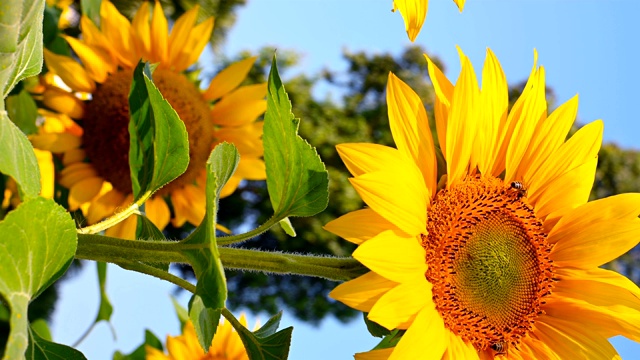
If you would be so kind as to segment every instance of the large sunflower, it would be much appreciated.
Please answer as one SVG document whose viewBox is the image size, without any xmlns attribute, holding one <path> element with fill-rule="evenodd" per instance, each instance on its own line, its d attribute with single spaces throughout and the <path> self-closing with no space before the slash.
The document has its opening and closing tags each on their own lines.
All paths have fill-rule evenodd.
<svg viewBox="0 0 640 360">
<path fill-rule="evenodd" d="M 437 174 L 437 157 L 425 110 L 419 97 L 403 82 L 390 73 L 387 91 L 390 126 L 397 149 L 375 144 L 346 144 L 337 146 L 341 157 L 354 178 L 350 181 L 369 207 L 345 215 L 325 225 L 328 230 L 359 245 L 352 255 L 372 271 L 334 289 L 330 296 L 368 314 L 369 319 L 389 329 L 406 330 L 395 347 L 357 354 L 358 359 L 491 359 L 505 354 L 509 359 L 614 359 L 619 357 L 607 339 L 618 334 L 640 342 L 640 289 L 623 275 L 599 267 L 631 249 L 640 239 L 640 194 L 623 194 L 587 203 L 594 178 L 603 129 L 601 120 L 587 124 L 566 140 L 577 113 L 577 96 L 547 115 L 544 68 L 534 66 L 523 92 L 509 112 L 507 83 L 498 60 L 488 51 L 482 74 L 482 87 L 480 91 L 470 60 L 461 52 L 462 71 L 454 86 L 429 59 L 430 76 L 436 91 L 435 114 L 438 140 L 447 174 Z"/>
<path fill-rule="evenodd" d="M 107 0 L 102 2 L 100 30 L 87 16 L 81 18 L 82 40 L 65 37 L 82 64 L 72 58 L 45 51 L 44 57 L 49 70 L 60 78 L 64 85 L 49 80 L 41 101 L 63 117 L 47 118 L 40 134 L 30 137 L 35 147 L 62 154 L 63 169 L 58 176 L 60 184 L 70 189 L 68 201 L 70 210 L 82 209 L 89 224 L 99 221 L 132 202 L 131 183 L 128 161 L 129 141 L 128 125 L 129 121 L 128 96 L 133 70 L 139 59 L 159 64 L 153 75 L 156 85 L 184 122 L 189 135 L 190 165 L 183 175 L 162 189 L 145 204 L 145 212 L 161 230 L 171 221 L 177 228 L 188 222 L 199 225 L 205 214 L 204 166 L 211 149 L 221 141 L 233 142 L 239 150 L 241 158 L 237 171 L 222 191 L 221 196 L 227 196 L 235 190 L 242 179 L 263 180 L 266 176 L 262 154 L 262 122 L 255 121 L 266 109 L 266 84 L 240 86 L 255 60 L 250 58 L 231 65 L 216 76 L 202 93 L 184 72 L 196 61 L 207 43 L 213 27 L 212 17 L 196 25 L 198 6 L 191 9 L 178 19 L 169 35 L 167 20 L 158 2 L 151 11 L 149 2 L 144 2 L 131 23 Z M 136 216 L 132 216 L 107 231 L 107 235 L 128 238 L 135 236 Z M 53 121 L 59 131 L 47 131 L 46 121 Z M 171 200 L 172 214 L 165 200 Z M 77 123 L 69 124 L 72 117 Z"/>
<path fill-rule="evenodd" d="M 204 353 L 198 341 L 194 327 L 190 320 L 184 325 L 183 334 L 175 337 L 167 336 L 166 345 L 168 354 L 149 346 L 146 347 L 146 360 L 248 360 L 248 355 L 240 337 L 231 324 L 227 321 L 221 321 L 217 328 L 213 339 L 211 345 L 206 353 Z M 242 325 L 247 326 L 245 315 L 242 315 L 239 320 Z"/>
<path fill-rule="evenodd" d="M 404 21 L 407 34 L 412 43 L 416 39 L 422 27 L 427 15 L 428 5 L 429 0 L 393 0 L 393 11 L 398 10 L 401 14 Z M 461 13 L 463 11 L 464 5 L 466 0 L 453 0 L 456 4 Z"/>
</svg>

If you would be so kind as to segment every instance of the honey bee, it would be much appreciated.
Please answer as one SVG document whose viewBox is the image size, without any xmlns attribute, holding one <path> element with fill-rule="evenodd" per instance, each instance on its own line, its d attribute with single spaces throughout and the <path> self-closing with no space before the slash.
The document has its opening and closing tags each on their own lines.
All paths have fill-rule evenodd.
<svg viewBox="0 0 640 360">
<path fill-rule="evenodd" d="M 490 348 L 495 352 L 493 356 L 502 355 L 507 355 L 508 353 L 508 344 L 507 344 L 503 342 L 495 342 L 490 345 Z"/>
<path fill-rule="evenodd" d="M 518 192 L 519 199 L 527 195 L 527 190 L 522 182 L 516 181 L 512 181 L 514 182 L 511 182 L 510 188 Z"/>
</svg>

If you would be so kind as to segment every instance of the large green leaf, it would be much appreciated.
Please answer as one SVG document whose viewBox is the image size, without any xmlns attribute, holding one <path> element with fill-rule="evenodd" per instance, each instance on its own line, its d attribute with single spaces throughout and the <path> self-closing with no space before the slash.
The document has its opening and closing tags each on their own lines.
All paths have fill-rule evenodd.
<svg viewBox="0 0 640 360">
<path fill-rule="evenodd" d="M 214 148 L 207 162 L 206 207 L 206 213 L 203 221 L 189 237 L 183 240 L 183 244 L 202 245 L 198 248 L 182 251 L 193 267 L 198 280 L 195 294 L 202 302 L 208 313 L 205 314 L 207 318 L 214 318 L 216 312 L 225 307 L 227 295 L 226 281 L 216 241 L 215 229 L 219 196 L 221 190 L 235 170 L 239 161 L 239 154 L 234 145 L 227 143 L 221 143 Z M 215 330 L 204 332 L 204 327 L 196 328 L 198 337 L 204 349 L 208 348 Z M 195 313 L 190 308 L 190 317 L 201 316 L 200 313 Z M 212 325 L 217 327 L 217 322 Z"/>
<path fill-rule="evenodd" d="M 106 286 L 107 264 L 103 262 L 96 262 L 97 266 L 97 271 L 99 284 L 100 298 L 100 303 L 98 313 L 94 322 L 95 323 L 102 321 L 106 321 L 111 327 L 112 332 L 115 339 L 115 332 L 111 323 L 110 324 L 110 319 L 113 311 L 113 307 L 110 301 L 106 292 Z"/>
<path fill-rule="evenodd" d="M 4 359 L 24 359 L 29 336 L 28 331 L 27 309 L 29 302 L 55 281 L 66 271 L 74 256 L 77 245 L 76 225 L 67 212 L 53 201 L 42 198 L 34 198 L 21 204 L 0 223 L 0 238 L 3 246 L 0 246 L 0 263 L 2 267 L 0 274 L 0 293 L 10 308 L 10 332 Z"/>
<path fill-rule="evenodd" d="M 252 332 L 245 327 L 229 312 L 225 316 L 232 324 L 238 333 L 247 351 L 250 360 L 283 360 L 287 359 L 290 347 L 291 338 L 293 327 L 289 327 L 277 332 L 276 333 L 283 312 L 281 312 L 272 317 L 264 326 L 254 332 Z"/>
<path fill-rule="evenodd" d="M 12 123 L 4 110 L 0 110 L 0 172 L 14 178 L 18 185 L 23 199 L 27 199 L 35 197 L 40 193 L 40 174 L 38 165 L 32 145 L 22 131 Z"/>
<path fill-rule="evenodd" d="M 29 333 L 29 346 L 26 352 L 26 359 L 33 360 L 86 360 L 86 357 L 79 351 L 71 347 L 64 345 L 51 342 L 39 336 L 35 331 L 31 330 Z"/>
<path fill-rule="evenodd" d="M 189 303 L 189 317 L 194 327 L 199 342 L 204 351 L 206 352 L 210 346 L 213 338 L 216 332 L 220 317 L 221 312 L 221 308 L 208 308 L 205 306 L 201 297 L 194 294 Z"/>
<path fill-rule="evenodd" d="M 324 210 L 328 203 L 328 174 L 322 161 L 313 147 L 298 135 L 299 119 L 295 119 L 291 111 L 291 103 L 280 79 L 274 56 L 268 82 L 267 109 L 265 116 L 263 141 L 264 145 L 264 157 L 266 165 L 268 191 L 277 218 L 283 218 L 289 216 L 312 216 Z"/>
<path fill-rule="evenodd" d="M 0 42 L 0 86 L 3 100 L 19 80 L 26 77 L 36 75 L 42 70 L 42 26 L 45 0 L 1 0 L 0 5 L 0 27 L 1 31 Z M 0 102 L 0 111 L 4 109 L 4 104 Z"/>
<path fill-rule="evenodd" d="M 132 84 L 129 96 L 129 101 L 131 118 L 129 123 L 130 145 L 129 159 L 134 198 L 138 200 L 139 196 L 147 192 L 153 192 L 181 175 L 187 168 L 189 161 L 188 135 L 184 124 L 171 106 L 162 96 L 151 80 L 151 70 L 148 64 L 139 63 L 134 72 Z"/>
</svg>

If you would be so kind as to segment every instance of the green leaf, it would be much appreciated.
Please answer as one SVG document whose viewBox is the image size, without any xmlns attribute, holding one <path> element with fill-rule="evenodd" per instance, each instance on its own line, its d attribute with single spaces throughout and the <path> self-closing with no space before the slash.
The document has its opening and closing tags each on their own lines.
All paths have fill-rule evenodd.
<svg viewBox="0 0 640 360">
<path fill-rule="evenodd" d="M 34 331 L 30 329 L 29 334 L 29 346 L 26 353 L 26 359 L 33 360 L 86 360 L 86 357 L 79 351 L 71 347 L 64 345 L 51 342 L 42 338 Z"/>
<path fill-rule="evenodd" d="M 24 200 L 36 197 L 40 192 L 40 173 L 36 157 L 31 144 L 22 131 L 11 122 L 5 111 L 0 110 L 0 172 L 14 178 L 19 186 L 22 199 Z"/>
<path fill-rule="evenodd" d="M 100 16 L 100 9 L 102 0 L 81 0 L 80 2 L 81 4 L 82 14 L 90 18 L 95 24 L 99 24 L 101 19 Z"/>
<path fill-rule="evenodd" d="M 127 355 L 124 354 L 119 351 L 114 352 L 113 360 L 146 360 L 146 350 L 145 346 L 147 345 L 153 348 L 163 351 L 162 343 L 150 330 L 145 330 L 145 342 L 142 344 L 131 353 Z"/>
<path fill-rule="evenodd" d="M 136 239 L 140 240 L 149 241 L 154 241 L 167 240 L 161 230 L 157 228 L 155 224 L 149 220 L 146 216 L 142 215 L 137 215 Z M 146 264 L 162 270 L 167 272 L 169 268 L 169 264 L 165 263 L 146 263 Z"/>
<path fill-rule="evenodd" d="M 291 111 L 291 104 L 277 71 L 276 61 L 274 56 L 268 82 L 267 109 L 265 116 L 263 141 L 264 147 L 264 158 L 266 165 L 268 191 L 275 213 L 275 218 L 283 218 L 289 216 L 312 216 L 324 210 L 328 203 L 328 174 L 322 161 L 313 147 L 298 135 L 299 119 L 295 119 Z"/>
<path fill-rule="evenodd" d="M 36 103 L 26 90 L 24 89 L 17 94 L 8 96 L 5 100 L 6 109 L 9 117 L 14 123 L 17 126 L 27 135 L 33 134 L 37 132 L 36 121 L 37 116 L 38 116 Z"/>
<path fill-rule="evenodd" d="M 47 323 L 44 319 L 40 318 L 33 321 L 31 322 L 30 327 L 31 325 L 31 330 L 38 334 L 43 339 L 48 341 L 52 341 L 52 336 L 49 327 Z"/>
<path fill-rule="evenodd" d="M 278 222 L 287 235 L 288 235 L 295 238 L 296 234 L 295 230 L 288 217 L 287 217 L 283 219 Z"/>
<path fill-rule="evenodd" d="M 173 297 L 171 297 L 172 302 L 180 323 L 180 329 L 183 329 L 185 325 L 189 319 L 189 314 L 187 310 L 179 304 L 179 302 Z"/>
<path fill-rule="evenodd" d="M 228 310 L 224 315 L 231 323 L 238 333 L 247 351 L 250 360 L 283 360 L 287 359 L 290 347 L 291 338 L 293 327 L 289 327 L 277 332 L 276 333 L 283 312 L 280 312 L 274 316 L 262 327 L 254 332 L 252 332 L 242 325 Z"/>
<path fill-rule="evenodd" d="M 201 297 L 197 295 L 193 295 L 189 303 L 189 317 L 195 329 L 200 344 L 206 353 L 211 345 L 214 336 L 216 332 L 220 317 L 221 309 L 216 309 L 206 308 Z"/>
<path fill-rule="evenodd" d="M 234 145 L 227 143 L 221 143 L 214 148 L 207 162 L 206 207 L 206 212 L 204 220 L 189 237 L 181 242 L 185 244 L 202 245 L 200 249 L 186 250 L 182 251 L 193 267 L 198 280 L 195 295 L 201 298 L 204 307 L 210 311 L 218 311 L 226 306 L 227 291 L 226 280 L 217 245 L 215 233 L 215 229 L 219 196 L 221 190 L 235 170 L 239 162 L 239 154 Z M 199 339 L 205 339 L 210 335 L 200 332 L 196 329 Z M 205 349 L 209 349 L 207 344 Z"/>
<path fill-rule="evenodd" d="M 147 192 L 152 193 L 184 173 L 189 163 L 188 135 L 184 124 L 171 106 L 162 96 L 151 80 L 151 70 L 148 63 L 139 63 L 134 72 L 129 98 L 131 119 L 129 124 L 130 142 L 129 158 L 134 199 L 138 200 L 141 195 Z"/>
<path fill-rule="evenodd" d="M 0 276 L 0 293 L 11 309 L 10 331 L 4 359 L 24 359 L 29 335 L 27 313 L 28 303 L 56 280 L 66 271 L 74 256 L 77 245 L 77 236 L 74 222 L 66 211 L 52 200 L 41 198 L 34 198 L 19 205 L 15 210 L 10 212 L 0 224 L 0 238 L 3 244 L 0 248 L 0 262 L 2 269 Z"/>
<path fill-rule="evenodd" d="M 0 27 L 2 34 L 0 38 L 0 88 L 4 99 L 18 81 L 26 77 L 37 75 L 42 67 L 42 39 L 43 35 L 42 30 L 44 8 L 45 0 L 3 0 L 0 4 Z M 4 104 L 0 102 L 0 111 L 4 109 Z"/>
<path fill-rule="evenodd" d="M 115 331 L 110 321 L 111 316 L 113 311 L 113 307 L 110 301 L 106 292 L 106 282 L 107 264 L 103 262 L 97 262 L 97 270 L 99 283 L 100 297 L 100 303 L 98 313 L 94 322 L 94 323 L 98 323 L 100 321 L 106 321 L 109 325 L 111 329 L 113 336 L 115 340 Z"/>
</svg>

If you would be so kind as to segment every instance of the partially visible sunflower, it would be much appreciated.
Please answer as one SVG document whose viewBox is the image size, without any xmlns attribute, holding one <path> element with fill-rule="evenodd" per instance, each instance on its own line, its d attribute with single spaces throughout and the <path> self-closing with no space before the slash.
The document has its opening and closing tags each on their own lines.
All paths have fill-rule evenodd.
<svg viewBox="0 0 640 360">
<path fill-rule="evenodd" d="M 156 193 L 145 205 L 146 216 L 162 230 L 170 221 L 178 228 L 188 222 L 198 225 L 205 215 L 205 162 L 212 148 L 222 141 L 234 143 L 242 156 L 237 171 L 223 189 L 220 196 L 227 196 L 235 190 L 242 179 L 261 180 L 266 179 L 261 138 L 263 122 L 255 122 L 266 109 L 266 84 L 239 86 L 256 60 L 251 58 L 233 64 L 218 74 L 203 93 L 183 71 L 195 63 L 207 43 L 213 28 L 212 17 L 196 25 L 198 6 L 194 7 L 178 19 L 169 35 L 167 20 L 158 2 L 151 11 L 149 2 L 143 3 L 131 23 L 108 1 L 104 0 L 101 6 L 101 29 L 85 16 L 81 18 L 82 40 L 64 36 L 82 64 L 72 58 L 55 54 L 45 49 L 44 57 L 49 70 L 60 78 L 66 86 L 56 85 L 55 81 L 45 81 L 47 87 L 42 96 L 43 103 L 66 119 L 75 118 L 73 125 L 49 131 L 45 125 L 31 140 L 35 147 L 62 154 L 63 169 L 58 176 L 60 184 L 70 189 L 68 201 L 70 210 L 82 209 L 89 224 L 97 222 L 132 202 L 131 178 L 128 161 L 129 143 L 128 125 L 129 121 L 128 96 L 133 70 L 140 58 L 159 65 L 152 75 L 156 85 L 184 122 L 189 136 L 190 163 L 185 173 Z M 133 239 L 136 223 L 135 215 L 107 230 L 107 235 Z M 170 200 L 173 216 L 168 205 L 165 200 Z"/>
<path fill-rule="evenodd" d="M 428 5 L 429 0 L 393 0 L 393 11 L 399 10 L 404 20 L 408 37 L 413 42 L 419 34 L 427 15 Z M 464 6 L 466 0 L 453 0 L 456 4 L 462 13 Z"/>
<path fill-rule="evenodd" d="M 198 341 L 193 324 L 189 321 L 184 325 L 183 334 L 175 337 L 167 336 L 166 345 L 168 354 L 149 346 L 146 347 L 146 360 L 248 360 L 248 355 L 238 334 L 233 327 L 228 321 L 221 321 L 217 328 L 213 339 L 211 345 L 206 353 L 204 353 Z M 246 318 L 243 314 L 239 320 L 246 328 L 247 325 Z"/>
<path fill-rule="evenodd" d="M 544 68 L 535 65 L 521 96 L 509 111 L 507 82 L 498 60 L 488 49 L 480 89 L 470 61 L 461 51 L 462 71 L 454 86 L 428 58 L 430 75 L 436 92 L 435 120 L 439 145 L 446 165 L 446 174 L 438 174 L 436 150 L 423 104 L 418 95 L 393 74 L 389 75 L 387 98 L 390 126 L 397 149 L 375 144 L 342 144 L 337 150 L 354 178 L 349 180 L 369 207 L 349 213 L 327 224 L 326 229 L 358 245 L 352 256 L 372 271 L 336 287 L 329 296 L 368 314 L 369 319 L 389 329 L 406 330 L 395 347 L 357 354 L 355 359 L 492 359 L 498 357 L 513 359 L 620 359 L 608 339 L 619 334 L 640 342 L 640 289 L 626 277 L 599 267 L 633 248 L 640 239 L 640 194 L 624 194 L 589 202 L 604 125 L 599 120 L 581 127 L 569 140 L 565 139 L 577 115 L 577 96 L 547 115 Z"/>
</svg>

